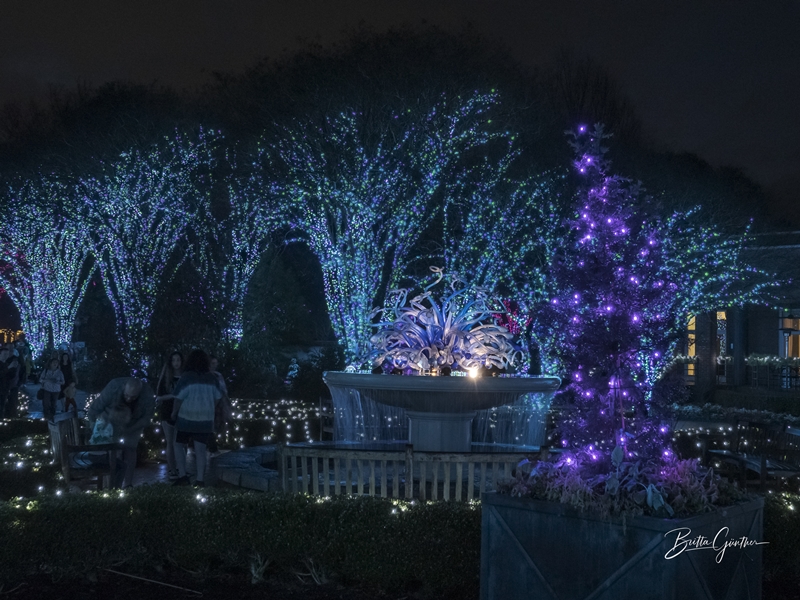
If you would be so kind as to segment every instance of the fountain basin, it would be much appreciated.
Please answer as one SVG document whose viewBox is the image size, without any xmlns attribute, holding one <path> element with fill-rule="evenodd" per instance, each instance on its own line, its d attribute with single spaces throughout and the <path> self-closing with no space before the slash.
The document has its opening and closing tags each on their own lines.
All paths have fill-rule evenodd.
<svg viewBox="0 0 800 600">
<path fill-rule="evenodd" d="M 409 420 L 409 441 L 417 451 L 456 452 L 469 452 L 472 444 L 472 421 L 477 411 L 489 409 L 513 403 L 526 394 L 536 393 L 551 397 L 561 385 L 558 377 L 486 377 L 480 378 L 460 377 L 404 376 L 380 375 L 328 371 L 323 374 L 323 379 L 330 389 L 334 398 L 345 390 L 358 392 L 362 397 L 380 404 L 404 409 Z"/>
</svg>

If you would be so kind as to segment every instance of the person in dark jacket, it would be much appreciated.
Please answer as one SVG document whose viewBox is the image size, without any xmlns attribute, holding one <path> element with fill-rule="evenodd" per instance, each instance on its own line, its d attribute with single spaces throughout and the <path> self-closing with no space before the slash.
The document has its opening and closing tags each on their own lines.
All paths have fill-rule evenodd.
<svg viewBox="0 0 800 600">
<path fill-rule="evenodd" d="M 145 427 L 152 419 L 155 408 L 155 400 L 153 392 L 149 385 L 139 379 L 131 377 L 123 377 L 111 380 L 100 394 L 91 404 L 88 411 L 89 426 L 93 429 L 96 421 L 102 415 L 105 421 L 113 425 L 114 439 L 123 447 L 123 459 L 125 470 L 122 487 L 132 487 L 136 460 L 136 450 Z"/>
<path fill-rule="evenodd" d="M 0 347 L 0 418 L 4 417 L 6 403 L 9 392 L 9 379 L 7 375 L 6 366 L 5 366 L 10 357 L 10 353 L 7 347 L 4 345 Z"/>
<path fill-rule="evenodd" d="M 12 418 L 17 416 L 17 410 L 19 386 L 21 384 L 24 373 L 22 362 L 17 351 L 12 344 L 6 344 L 9 353 L 9 357 L 5 362 L 5 373 L 8 390 L 5 401 L 5 409 L 0 411 L 0 417 L 6 416 Z"/>
</svg>

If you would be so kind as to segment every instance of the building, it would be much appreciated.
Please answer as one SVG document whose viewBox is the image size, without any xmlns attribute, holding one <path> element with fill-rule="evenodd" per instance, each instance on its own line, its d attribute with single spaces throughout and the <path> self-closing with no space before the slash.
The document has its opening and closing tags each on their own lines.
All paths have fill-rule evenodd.
<svg viewBox="0 0 800 600">
<path fill-rule="evenodd" d="M 721 309 L 716 312 L 688 317 L 686 351 L 692 362 L 686 364 L 687 382 L 692 386 L 695 401 L 708 401 L 726 405 L 800 413 L 800 232 L 760 234 L 746 251 L 746 258 L 756 267 L 770 273 L 783 282 L 778 298 L 765 297 L 763 303 Z"/>
</svg>

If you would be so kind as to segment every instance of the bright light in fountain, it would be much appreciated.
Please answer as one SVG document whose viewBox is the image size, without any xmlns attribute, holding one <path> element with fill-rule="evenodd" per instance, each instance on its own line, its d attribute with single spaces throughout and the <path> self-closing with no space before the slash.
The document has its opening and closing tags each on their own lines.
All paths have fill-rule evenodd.
<svg viewBox="0 0 800 600">
<path fill-rule="evenodd" d="M 474 378 L 476 378 L 478 375 L 478 369 L 474 367 L 473 367 L 469 369 L 468 374 L 469 372 L 469 377 Z"/>
</svg>

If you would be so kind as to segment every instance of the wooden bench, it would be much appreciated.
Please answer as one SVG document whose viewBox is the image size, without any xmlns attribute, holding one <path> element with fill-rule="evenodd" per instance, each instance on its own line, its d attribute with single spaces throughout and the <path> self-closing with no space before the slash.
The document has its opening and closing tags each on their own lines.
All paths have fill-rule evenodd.
<svg viewBox="0 0 800 600">
<path fill-rule="evenodd" d="M 113 486 L 114 476 L 116 469 L 116 452 L 118 448 L 116 444 L 89 445 L 84 443 L 84 436 L 78 419 L 74 417 L 53 422 L 48 420 L 48 425 L 54 458 L 60 463 L 64 478 L 68 485 L 74 482 L 87 481 L 94 484 L 98 490 L 103 489 L 104 485 Z M 99 461 L 90 460 L 96 456 Z M 107 457 L 97 456 L 104 453 Z M 108 483 L 103 482 L 108 477 Z"/>
<path fill-rule="evenodd" d="M 706 463 L 711 457 L 733 467 L 743 488 L 749 483 L 748 472 L 756 473 L 757 477 L 756 482 L 762 490 L 766 489 L 767 479 L 788 479 L 800 477 L 800 429 L 783 425 L 739 420 L 729 449 L 706 449 Z"/>
</svg>

